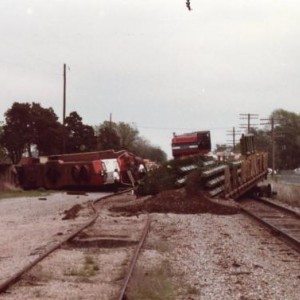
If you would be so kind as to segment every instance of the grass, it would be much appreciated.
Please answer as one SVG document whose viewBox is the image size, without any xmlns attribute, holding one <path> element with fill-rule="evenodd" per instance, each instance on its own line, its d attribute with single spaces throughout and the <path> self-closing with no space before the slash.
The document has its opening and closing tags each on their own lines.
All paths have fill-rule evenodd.
<svg viewBox="0 0 300 300">
<path fill-rule="evenodd" d="M 272 185 L 273 190 L 277 192 L 276 199 L 284 203 L 286 203 L 292 206 L 296 207 L 300 207 L 300 197 L 299 199 L 300 191 L 300 185 L 291 184 L 285 183 L 278 181 L 275 180 L 270 182 Z"/>
<path fill-rule="evenodd" d="M 171 273 L 169 266 L 167 262 L 164 262 L 160 265 L 155 267 L 150 270 L 146 271 L 139 268 L 135 270 L 134 276 L 131 281 L 130 287 L 128 293 L 128 299 L 149 300 L 171 300 L 175 298 L 174 287 L 170 279 Z"/>
<path fill-rule="evenodd" d="M 26 191 L 20 190 L 16 190 L 10 191 L 0 192 L 0 200 L 3 199 L 11 198 L 30 197 L 36 197 L 47 196 L 52 193 L 50 192 L 52 191 L 47 191 L 43 189 L 38 189 L 40 190 L 30 190 Z"/>
</svg>

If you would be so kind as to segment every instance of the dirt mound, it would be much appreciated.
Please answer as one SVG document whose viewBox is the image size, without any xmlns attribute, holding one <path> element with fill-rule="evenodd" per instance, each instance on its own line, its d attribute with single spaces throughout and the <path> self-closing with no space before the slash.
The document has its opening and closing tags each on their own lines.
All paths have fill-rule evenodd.
<svg viewBox="0 0 300 300">
<path fill-rule="evenodd" d="M 135 214 L 142 212 L 157 213 L 167 213 L 190 214 L 209 213 L 223 215 L 239 213 L 238 207 L 232 202 L 228 200 L 212 200 L 202 193 L 198 193 L 197 195 L 188 195 L 184 189 L 174 190 L 164 191 L 155 196 L 146 199 L 134 204 L 121 207 L 115 207 L 110 210 L 117 211 L 122 211 L 129 212 Z"/>
<path fill-rule="evenodd" d="M 64 213 L 64 218 L 63 216 L 62 220 L 75 219 L 78 215 L 79 211 L 83 208 L 81 205 L 77 204 L 75 205 L 71 208 L 69 210 L 65 210 Z"/>
</svg>

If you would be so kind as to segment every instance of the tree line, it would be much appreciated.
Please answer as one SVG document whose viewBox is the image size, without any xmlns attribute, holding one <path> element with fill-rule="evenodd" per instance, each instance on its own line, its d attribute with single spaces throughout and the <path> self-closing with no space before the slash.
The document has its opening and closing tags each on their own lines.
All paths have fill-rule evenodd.
<svg viewBox="0 0 300 300">
<path fill-rule="evenodd" d="M 127 150 L 139 156 L 163 163 L 166 159 L 166 154 L 157 146 L 153 146 L 150 142 L 140 135 L 137 128 L 125 122 L 113 122 L 105 121 L 96 126 L 92 126 L 84 124 L 79 114 L 75 111 L 70 113 L 65 119 L 65 124 L 60 123 L 57 116 L 52 108 L 44 108 L 38 103 L 22 103 L 16 102 L 4 113 L 5 121 L 0 127 L 0 157 L 7 156 L 14 164 L 18 163 L 24 154 L 30 157 L 35 155 L 44 156 L 65 153 L 69 153 L 95 151 L 114 149 L 115 151 L 122 150 Z"/>
<path fill-rule="evenodd" d="M 294 112 L 290 112 L 282 109 L 277 109 L 272 112 L 269 118 L 269 123 L 273 118 L 274 122 L 274 134 L 275 168 L 284 170 L 293 169 L 300 167 L 300 115 Z M 255 141 L 256 151 L 263 151 L 269 153 L 268 159 L 269 159 L 268 165 L 272 168 L 272 132 L 271 124 L 266 124 L 262 129 L 250 128 L 250 133 L 254 135 Z M 227 148 L 226 145 L 217 145 L 217 151 L 223 151 Z M 236 144 L 236 151 L 238 152 L 240 148 L 240 144 Z"/>
</svg>

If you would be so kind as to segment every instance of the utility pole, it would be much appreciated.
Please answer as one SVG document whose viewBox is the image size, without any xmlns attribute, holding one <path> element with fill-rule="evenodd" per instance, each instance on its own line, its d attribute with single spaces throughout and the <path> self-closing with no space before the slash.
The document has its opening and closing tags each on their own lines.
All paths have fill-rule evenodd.
<svg viewBox="0 0 300 300">
<path fill-rule="evenodd" d="M 253 114 L 249 113 L 247 114 L 240 114 L 240 119 L 243 120 L 247 120 L 247 124 L 241 124 L 240 127 L 241 128 L 247 129 L 247 134 L 251 133 L 250 132 L 250 128 L 259 125 L 257 124 L 251 124 L 252 119 L 253 120 L 257 120 L 259 115 L 257 114 Z"/>
<path fill-rule="evenodd" d="M 274 123 L 274 119 L 272 116 L 271 121 L 271 128 L 272 144 L 272 177 L 274 177 L 275 163 L 275 138 Z"/>
<path fill-rule="evenodd" d="M 63 125 L 65 125 L 66 109 L 66 64 L 64 64 L 63 67 Z"/>
<path fill-rule="evenodd" d="M 64 64 L 63 67 L 63 114 L 62 118 L 63 126 L 65 126 L 66 110 L 66 64 Z M 63 155 L 66 151 L 66 139 L 65 135 L 63 135 L 63 139 L 62 144 L 63 142 L 62 149 L 62 150 Z"/>
<path fill-rule="evenodd" d="M 275 126 L 278 122 L 281 119 L 276 119 L 273 117 L 272 117 L 268 119 L 261 119 L 261 121 L 265 121 L 268 123 L 261 123 L 261 125 L 271 125 L 271 129 L 272 151 L 272 177 L 274 177 L 275 167 L 275 138 L 278 136 L 275 136 Z"/>
<path fill-rule="evenodd" d="M 232 130 L 228 130 L 226 135 L 228 136 L 232 136 L 232 140 L 231 141 L 227 141 L 231 144 L 232 144 L 233 148 L 233 152 L 235 152 L 236 148 L 235 150 L 236 146 L 236 134 L 240 134 L 240 131 L 236 131 L 235 127 L 233 127 Z"/>
<path fill-rule="evenodd" d="M 110 113 L 109 124 L 109 142 L 111 148 L 112 134 L 112 113 Z"/>
</svg>

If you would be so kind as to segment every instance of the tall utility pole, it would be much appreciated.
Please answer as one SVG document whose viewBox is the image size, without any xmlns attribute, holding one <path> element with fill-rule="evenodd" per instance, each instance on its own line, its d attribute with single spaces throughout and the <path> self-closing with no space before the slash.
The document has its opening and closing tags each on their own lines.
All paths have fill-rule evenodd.
<svg viewBox="0 0 300 300">
<path fill-rule="evenodd" d="M 64 64 L 63 67 L 63 125 L 65 125 L 66 109 L 66 64 Z"/>
<path fill-rule="evenodd" d="M 272 177 L 274 177 L 275 167 L 275 137 L 276 139 L 275 132 L 275 126 L 279 120 L 280 119 L 276 119 L 272 117 L 268 119 L 261 119 L 261 121 L 264 121 L 268 123 L 261 123 L 261 125 L 271 125 L 271 130 L 272 148 Z"/>
<path fill-rule="evenodd" d="M 66 110 L 66 64 L 64 64 L 63 67 L 63 114 L 62 118 L 63 126 L 65 126 Z M 65 135 L 63 135 L 62 148 L 62 153 L 64 154 L 66 151 L 66 139 Z"/>
<path fill-rule="evenodd" d="M 247 114 L 240 114 L 240 119 L 243 120 L 247 120 L 247 124 L 241 124 L 240 127 L 241 128 L 247 129 L 247 134 L 251 133 L 250 132 L 250 128 L 259 125 L 257 124 L 251 124 L 252 119 L 253 120 L 257 120 L 259 115 L 257 114 L 253 114 L 249 113 Z"/>
<path fill-rule="evenodd" d="M 226 135 L 228 136 L 232 136 L 232 140 L 231 141 L 227 141 L 231 144 L 232 144 L 233 148 L 233 152 L 235 152 L 236 148 L 235 150 L 236 144 L 236 134 L 240 134 L 240 131 L 236 131 L 235 127 L 233 127 L 232 130 L 228 130 Z"/>
<path fill-rule="evenodd" d="M 112 136 L 112 113 L 110 113 L 109 122 L 109 143 L 111 146 Z"/>
</svg>

